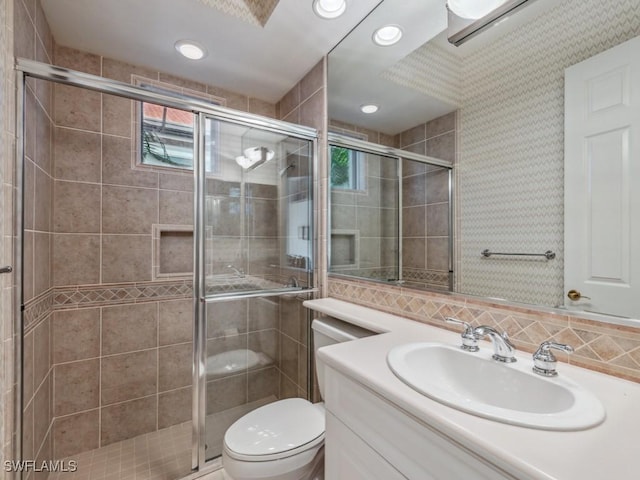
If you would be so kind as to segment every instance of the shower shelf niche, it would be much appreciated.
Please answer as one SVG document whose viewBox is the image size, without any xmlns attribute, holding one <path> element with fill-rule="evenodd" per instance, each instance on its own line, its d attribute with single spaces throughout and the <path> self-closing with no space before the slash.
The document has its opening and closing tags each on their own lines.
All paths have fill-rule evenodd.
<svg viewBox="0 0 640 480">
<path fill-rule="evenodd" d="M 189 225 L 176 225 L 154 224 L 152 233 L 153 237 L 153 250 L 152 254 L 153 262 L 153 280 L 168 279 L 191 279 L 193 274 L 193 227 Z"/>
</svg>

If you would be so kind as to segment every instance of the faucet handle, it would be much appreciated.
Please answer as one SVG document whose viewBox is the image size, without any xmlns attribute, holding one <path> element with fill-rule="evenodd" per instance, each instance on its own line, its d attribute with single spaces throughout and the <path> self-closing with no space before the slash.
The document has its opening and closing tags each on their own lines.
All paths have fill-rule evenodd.
<svg viewBox="0 0 640 480">
<path fill-rule="evenodd" d="M 464 330 L 461 335 L 462 339 L 462 343 L 461 348 L 466 351 L 472 352 L 476 352 L 479 350 L 478 343 L 479 337 L 475 334 L 472 326 L 467 322 L 451 317 L 446 317 L 444 322 L 452 324 L 464 326 Z"/>
<path fill-rule="evenodd" d="M 557 375 L 556 367 L 557 363 L 557 359 L 551 350 L 551 349 L 555 349 L 563 351 L 569 354 L 574 352 L 574 348 L 569 345 L 550 341 L 544 341 L 539 347 L 533 355 L 533 360 L 534 364 L 533 371 L 538 374 L 544 376 L 552 377 Z"/>
</svg>

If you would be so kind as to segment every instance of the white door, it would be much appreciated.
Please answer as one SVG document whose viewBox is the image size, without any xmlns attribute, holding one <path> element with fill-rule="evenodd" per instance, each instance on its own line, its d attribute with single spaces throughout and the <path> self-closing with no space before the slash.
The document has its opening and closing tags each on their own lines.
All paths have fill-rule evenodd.
<svg viewBox="0 0 640 480">
<path fill-rule="evenodd" d="M 571 67 L 566 70 L 565 83 L 565 304 L 586 310 L 640 319 L 640 36 L 629 41 Z M 570 290 L 578 291 L 583 297 L 574 301 L 566 297 Z"/>
</svg>

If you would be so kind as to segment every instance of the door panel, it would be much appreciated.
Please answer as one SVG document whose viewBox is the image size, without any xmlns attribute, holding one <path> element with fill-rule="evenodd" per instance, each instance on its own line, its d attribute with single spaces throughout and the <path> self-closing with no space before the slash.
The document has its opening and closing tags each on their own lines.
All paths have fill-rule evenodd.
<svg viewBox="0 0 640 480">
<path fill-rule="evenodd" d="M 640 49 L 639 37 L 566 69 L 565 82 L 565 290 L 577 290 L 583 295 L 578 301 L 565 300 L 568 306 L 586 310 L 636 318 L 640 316 L 640 255 L 637 247 L 640 241 L 640 59 L 637 54 Z"/>
</svg>

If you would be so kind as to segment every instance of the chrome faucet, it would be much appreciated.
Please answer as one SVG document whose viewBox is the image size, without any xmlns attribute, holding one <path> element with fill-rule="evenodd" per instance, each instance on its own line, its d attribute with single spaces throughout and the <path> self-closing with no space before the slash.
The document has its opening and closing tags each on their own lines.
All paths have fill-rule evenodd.
<svg viewBox="0 0 640 480">
<path fill-rule="evenodd" d="M 556 366 L 557 360 L 551 349 L 555 349 L 563 351 L 569 354 L 574 352 L 574 348 L 569 345 L 548 341 L 544 341 L 539 347 L 533 355 L 533 360 L 534 364 L 533 371 L 540 375 L 550 377 L 557 376 Z"/>
<path fill-rule="evenodd" d="M 451 317 L 446 317 L 444 322 L 452 324 L 464 326 L 464 330 L 461 335 L 462 339 L 462 345 L 460 346 L 463 350 L 471 352 L 477 352 L 479 349 L 478 344 L 479 338 L 474 332 L 473 326 L 464 321 Z"/>
<path fill-rule="evenodd" d="M 514 355 L 515 347 L 510 341 L 506 332 L 502 334 L 490 326 L 479 326 L 473 330 L 473 334 L 479 338 L 488 336 L 492 342 L 494 349 L 493 359 L 501 362 L 510 363 L 516 362 L 517 360 Z"/>
<path fill-rule="evenodd" d="M 238 269 L 238 268 L 231 264 L 229 264 L 225 267 L 232 270 L 233 270 L 234 273 L 239 277 L 243 278 L 245 275 L 244 271 L 242 269 Z"/>
</svg>

